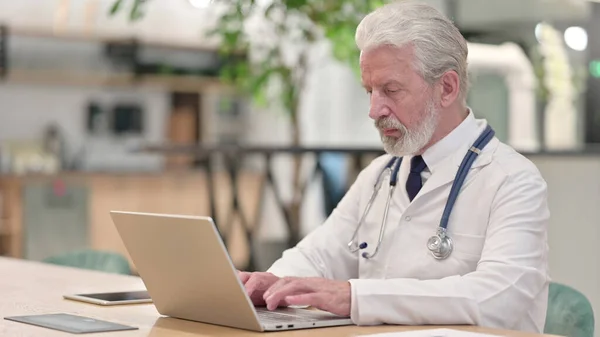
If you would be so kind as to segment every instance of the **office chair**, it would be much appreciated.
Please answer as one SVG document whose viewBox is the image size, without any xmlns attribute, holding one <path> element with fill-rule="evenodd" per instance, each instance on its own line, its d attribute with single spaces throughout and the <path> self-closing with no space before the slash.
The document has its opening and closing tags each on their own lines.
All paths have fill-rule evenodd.
<svg viewBox="0 0 600 337">
<path fill-rule="evenodd" d="M 111 273 L 130 275 L 132 275 L 128 260 L 118 253 L 94 250 L 81 250 L 79 251 L 73 251 L 49 257 L 43 260 L 43 262 L 58 265 L 74 267 L 84 269 L 101 271 Z"/>
<path fill-rule="evenodd" d="M 587 298 L 580 292 L 568 286 L 562 284 L 551 282 L 549 289 L 549 298 L 544 333 L 574 337 L 594 337 L 595 323 L 593 309 Z"/>
</svg>

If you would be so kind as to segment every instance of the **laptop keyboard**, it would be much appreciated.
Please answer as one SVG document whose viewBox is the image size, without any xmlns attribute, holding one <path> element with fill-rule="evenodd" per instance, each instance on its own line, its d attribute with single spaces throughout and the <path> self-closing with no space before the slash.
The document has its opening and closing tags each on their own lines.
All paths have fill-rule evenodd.
<svg viewBox="0 0 600 337">
<path fill-rule="evenodd" d="M 256 308 L 260 321 L 267 323 L 276 323 L 299 322 L 312 322 L 319 321 L 340 319 L 341 318 L 334 315 L 326 314 L 303 309 L 285 308 L 280 308 L 275 311 L 270 311 L 265 308 Z"/>
</svg>

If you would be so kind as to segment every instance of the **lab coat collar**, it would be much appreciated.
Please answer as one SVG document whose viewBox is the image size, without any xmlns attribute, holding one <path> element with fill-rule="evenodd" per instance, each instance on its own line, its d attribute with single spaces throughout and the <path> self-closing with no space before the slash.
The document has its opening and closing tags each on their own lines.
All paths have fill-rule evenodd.
<svg viewBox="0 0 600 337">
<path fill-rule="evenodd" d="M 427 149 L 422 156 L 429 170 L 433 174 L 439 167 L 443 166 L 445 159 L 464 147 L 463 145 L 471 141 L 473 135 L 477 133 L 478 127 L 477 122 L 471 109 L 469 107 L 469 112 L 466 118 L 453 130 L 450 133 Z"/>
<path fill-rule="evenodd" d="M 477 139 L 484 131 L 488 124 L 486 120 L 482 119 L 480 120 L 476 120 L 476 128 L 474 132 L 470 134 L 468 141 L 462 144 L 457 151 L 453 154 L 453 161 L 457 169 L 461 164 L 465 156 L 474 143 Z M 500 141 L 495 137 L 490 140 L 490 141 L 482 150 L 473 163 L 471 168 L 475 168 L 483 166 L 489 164 L 491 161 L 494 153 Z"/>
<path fill-rule="evenodd" d="M 424 158 L 430 149 L 434 149 L 433 153 L 435 158 L 438 148 L 449 151 L 433 168 L 431 177 L 427 181 L 418 195 L 415 200 L 440 187 L 454 180 L 459 167 L 469 149 L 487 126 L 487 121 L 475 119 L 471 111 L 468 118 L 447 136 L 441 141 L 448 144 L 437 143 L 423 154 Z M 470 168 L 473 169 L 489 164 L 499 143 L 498 139 L 494 137 L 480 153 Z"/>
</svg>

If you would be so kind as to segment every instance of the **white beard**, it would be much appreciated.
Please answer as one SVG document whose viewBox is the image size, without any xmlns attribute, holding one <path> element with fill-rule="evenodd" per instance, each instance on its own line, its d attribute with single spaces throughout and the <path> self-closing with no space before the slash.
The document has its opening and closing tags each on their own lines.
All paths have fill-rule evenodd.
<svg viewBox="0 0 600 337">
<path fill-rule="evenodd" d="M 416 153 L 426 146 L 431 139 L 437 127 L 437 118 L 439 112 L 431 99 L 426 106 L 426 116 L 416 128 L 417 129 L 409 131 L 402 123 L 392 117 L 376 121 L 376 126 L 380 132 L 384 150 L 389 154 L 400 157 L 408 155 L 412 155 Z M 397 129 L 401 135 L 400 137 L 387 136 L 383 134 L 383 129 L 390 128 Z"/>
</svg>

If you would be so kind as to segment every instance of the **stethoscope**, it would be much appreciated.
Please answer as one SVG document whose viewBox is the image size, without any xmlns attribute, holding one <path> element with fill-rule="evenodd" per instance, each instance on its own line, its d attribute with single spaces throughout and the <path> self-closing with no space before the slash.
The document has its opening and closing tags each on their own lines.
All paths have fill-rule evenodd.
<svg viewBox="0 0 600 337">
<path fill-rule="evenodd" d="M 447 233 L 448 223 L 452 209 L 456 201 L 458 194 L 473 163 L 482 150 L 496 134 L 489 124 L 467 152 L 458 170 L 454 181 L 438 228 L 435 235 L 431 236 L 427 242 L 427 247 L 435 259 L 442 260 L 447 258 L 451 254 L 454 244 L 452 239 Z M 402 161 L 402 157 L 393 157 L 387 164 L 379 175 L 374 185 L 374 190 L 369 200 L 351 240 L 348 244 L 350 251 L 354 253 L 361 249 L 367 248 L 367 243 L 363 242 L 357 245 L 355 241 L 359 230 L 367 215 L 381 187 L 383 181 L 383 177 L 386 173 L 390 173 L 390 187 L 385 207 L 377 245 L 372 253 L 363 252 L 362 257 L 366 259 L 370 259 L 377 255 L 380 246 L 382 242 L 385 230 L 390 201 L 397 183 L 398 172 Z"/>
</svg>

